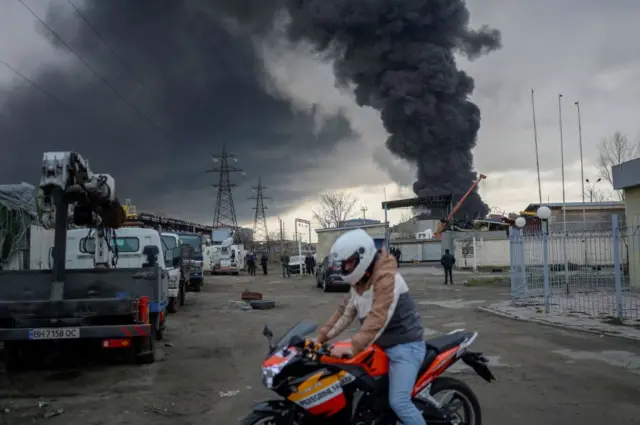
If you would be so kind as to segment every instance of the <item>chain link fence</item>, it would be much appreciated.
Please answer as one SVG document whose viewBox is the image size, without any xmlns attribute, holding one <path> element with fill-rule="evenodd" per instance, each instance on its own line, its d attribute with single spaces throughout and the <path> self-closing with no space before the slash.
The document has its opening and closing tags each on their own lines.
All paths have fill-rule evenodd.
<svg viewBox="0 0 640 425">
<path fill-rule="evenodd" d="M 640 218 L 623 221 L 615 214 L 609 222 L 600 222 L 579 226 L 565 226 L 558 222 L 551 226 L 545 220 L 539 228 L 512 229 L 510 235 L 511 294 L 514 304 L 539 305 L 547 312 L 566 312 L 579 313 L 620 320 L 640 320 Z"/>
</svg>

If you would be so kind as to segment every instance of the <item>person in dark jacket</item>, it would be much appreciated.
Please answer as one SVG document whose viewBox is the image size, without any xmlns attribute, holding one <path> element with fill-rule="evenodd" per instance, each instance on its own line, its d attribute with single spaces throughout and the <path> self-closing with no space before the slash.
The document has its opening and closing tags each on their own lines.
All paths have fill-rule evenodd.
<svg viewBox="0 0 640 425">
<path fill-rule="evenodd" d="M 397 247 L 394 251 L 394 256 L 396 260 L 397 266 L 398 268 L 399 266 L 402 254 L 401 250 L 398 248 Z"/>
<path fill-rule="evenodd" d="M 449 249 L 446 249 L 444 254 L 441 259 L 441 265 L 443 266 L 445 273 L 445 285 L 449 284 L 453 285 L 452 270 L 454 265 L 456 261 L 454 256 L 450 253 Z"/>
<path fill-rule="evenodd" d="M 261 257 L 261 264 L 263 272 L 263 275 L 267 275 L 268 274 L 267 270 L 268 260 L 268 256 L 266 252 L 263 252 L 262 256 Z"/>
<path fill-rule="evenodd" d="M 307 274 L 312 275 L 314 274 L 315 262 L 315 260 L 313 256 L 309 253 L 305 258 L 305 263 Z"/>
<path fill-rule="evenodd" d="M 256 258 L 255 253 L 251 252 L 248 254 L 248 258 L 247 265 L 249 273 L 252 277 L 256 275 Z"/>
<path fill-rule="evenodd" d="M 282 274 L 283 278 L 287 277 L 290 278 L 291 276 L 290 267 L 289 269 L 290 258 L 286 251 L 284 251 L 282 255 L 280 260 L 281 262 Z"/>
</svg>

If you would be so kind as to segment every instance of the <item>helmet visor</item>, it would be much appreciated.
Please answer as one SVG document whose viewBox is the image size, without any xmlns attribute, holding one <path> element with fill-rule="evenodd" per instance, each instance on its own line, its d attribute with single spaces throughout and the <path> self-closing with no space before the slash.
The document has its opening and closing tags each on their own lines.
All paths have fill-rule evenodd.
<svg viewBox="0 0 640 425">
<path fill-rule="evenodd" d="M 334 270 L 340 270 L 341 275 L 349 275 L 355 270 L 358 265 L 360 261 L 360 255 L 356 252 L 345 259 L 341 260 L 333 260 L 331 267 Z"/>
</svg>

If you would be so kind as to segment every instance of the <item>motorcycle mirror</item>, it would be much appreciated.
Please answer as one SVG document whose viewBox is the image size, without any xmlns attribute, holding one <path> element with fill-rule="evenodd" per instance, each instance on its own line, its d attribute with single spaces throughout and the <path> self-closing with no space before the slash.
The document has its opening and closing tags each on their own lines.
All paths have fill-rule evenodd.
<svg viewBox="0 0 640 425">
<path fill-rule="evenodd" d="M 273 338 L 273 334 L 271 330 L 265 324 L 265 326 L 262 333 L 266 338 L 271 339 Z"/>
<path fill-rule="evenodd" d="M 262 334 L 267 338 L 268 342 L 269 349 L 269 353 L 273 352 L 274 349 L 272 341 L 273 341 L 273 334 L 271 330 L 265 324 Z"/>
</svg>

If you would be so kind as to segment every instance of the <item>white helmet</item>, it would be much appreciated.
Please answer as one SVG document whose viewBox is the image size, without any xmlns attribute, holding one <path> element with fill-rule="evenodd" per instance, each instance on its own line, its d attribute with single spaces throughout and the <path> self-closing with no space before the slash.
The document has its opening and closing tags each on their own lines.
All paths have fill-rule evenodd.
<svg viewBox="0 0 640 425">
<path fill-rule="evenodd" d="M 361 229 L 354 229 L 343 234 L 336 240 L 331 249 L 330 256 L 330 260 L 340 271 L 341 276 L 345 282 L 354 285 L 360 282 L 375 259 L 377 254 L 377 250 L 374 241 L 368 233 Z M 345 261 L 349 267 L 345 270 Z M 354 265 L 351 265 L 353 259 Z"/>
</svg>

